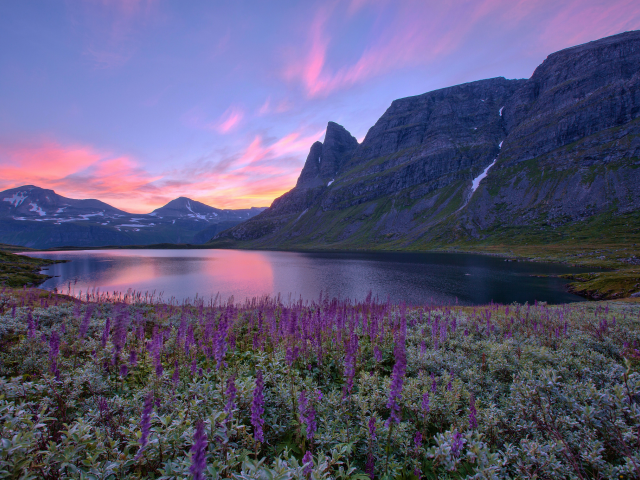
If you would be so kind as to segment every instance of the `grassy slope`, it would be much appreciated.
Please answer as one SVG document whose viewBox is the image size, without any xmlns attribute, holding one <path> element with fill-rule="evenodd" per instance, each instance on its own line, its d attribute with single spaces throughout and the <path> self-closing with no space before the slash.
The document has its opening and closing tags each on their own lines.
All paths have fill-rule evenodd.
<svg viewBox="0 0 640 480">
<path fill-rule="evenodd" d="M 49 277 L 38 272 L 44 267 L 58 262 L 52 260 L 35 258 L 15 254 L 10 251 L 17 251 L 17 247 L 1 244 L 0 247 L 0 285 L 12 287 L 21 287 L 25 285 L 38 285 Z M 20 248 L 21 252 L 29 249 Z"/>
</svg>

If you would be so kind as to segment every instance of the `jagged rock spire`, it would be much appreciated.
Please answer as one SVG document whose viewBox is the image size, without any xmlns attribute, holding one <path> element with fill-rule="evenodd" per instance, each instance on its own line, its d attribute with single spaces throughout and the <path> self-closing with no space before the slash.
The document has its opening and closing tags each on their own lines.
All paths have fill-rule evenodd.
<svg viewBox="0 0 640 480">
<path fill-rule="evenodd" d="M 315 142 L 312 146 L 296 186 L 298 188 L 311 188 L 324 185 L 329 181 L 333 179 L 340 173 L 341 169 L 351 157 L 358 145 L 357 140 L 342 126 L 334 122 L 329 122 L 326 131 L 324 142 Z"/>
</svg>

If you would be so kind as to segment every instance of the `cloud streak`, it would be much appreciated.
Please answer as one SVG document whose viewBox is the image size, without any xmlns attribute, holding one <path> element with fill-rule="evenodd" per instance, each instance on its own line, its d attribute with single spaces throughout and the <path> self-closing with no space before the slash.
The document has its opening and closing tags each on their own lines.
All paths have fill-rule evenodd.
<svg viewBox="0 0 640 480">
<path fill-rule="evenodd" d="M 84 145 L 64 145 L 54 141 L 33 140 L 20 143 L 0 143 L 0 190 L 28 184 L 56 190 L 59 194 L 73 198 L 96 198 L 135 214 L 149 212 L 180 196 L 186 196 L 220 208 L 243 208 L 269 205 L 274 198 L 281 195 L 294 186 L 306 152 L 311 144 L 322 136 L 323 132 L 319 131 L 308 135 L 295 131 L 277 139 L 265 139 L 259 134 L 238 154 L 209 161 L 193 161 L 182 168 L 155 175 L 140 166 L 140 162 L 130 156 L 112 154 Z"/>
<path fill-rule="evenodd" d="M 322 97 L 339 90 L 349 88 L 378 76 L 409 67 L 427 66 L 466 45 L 471 34 L 480 29 L 486 32 L 515 30 L 523 23 L 530 25 L 547 25 L 536 33 L 538 48 L 546 50 L 560 44 L 567 46 L 637 27 L 640 17 L 640 4 L 631 0 L 619 0 L 606 3 L 580 0 L 564 3 L 548 0 L 533 2 L 526 0 L 460 0 L 449 2 L 426 2 L 422 0 L 408 0 L 401 2 L 386 0 L 353 0 L 345 11 L 336 3 L 324 2 L 315 11 L 303 48 L 289 59 L 283 71 L 284 78 L 290 82 L 297 82 L 302 85 L 308 97 Z M 359 15 L 373 16 L 375 20 L 371 23 L 368 40 L 353 61 L 334 61 L 340 51 L 341 37 L 352 27 L 350 22 L 339 22 L 345 18 L 352 20 Z"/>
</svg>

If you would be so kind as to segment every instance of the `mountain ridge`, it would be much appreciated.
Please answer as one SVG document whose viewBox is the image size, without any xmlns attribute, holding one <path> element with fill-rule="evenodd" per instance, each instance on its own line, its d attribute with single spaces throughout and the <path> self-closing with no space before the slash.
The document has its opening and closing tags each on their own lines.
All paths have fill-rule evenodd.
<svg viewBox="0 0 640 480">
<path fill-rule="evenodd" d="M 555 52 L 547 57 L 529 79 L 507 80 L 501 77 L 470 82 L 394 101 L 341 166 L 330 185 L 326 177 L 309 175 L 308 163 L 318 152 L 318 144 L 313 145 L 297 186 L 273 202 L 263 213 L 212 238 L 211 246 L 246 248 L 307 249 L 321 248 L 354 249 L 417 249 L 462 242 L 508 241 L 513 235 L 546 233 L 550 239 L 562 238 L 561 232 L 575 232 L 583 220 L 611 215 L 627 215 L 634 226 L 640 205 L 640 149 L 640 31 L 632 31 Z"/>
<path fill-rule="evenodd" d="M 148 214 L 132 214 L 95 199 L 73 199 L 56 194 L 54 190 L 46 189 L 31 185 L 25 185 L 0 192 L 0 242 L 34 248 L 50 248 L 66 246 L 89 247 L 115 245 L 140 245 L 158 243 L 204 243 L 213 235 L 259 213 L 263 209 L 255 207 L 236 210 L 220 209 L 183 197 L 174 200 Z"/>
</svg>

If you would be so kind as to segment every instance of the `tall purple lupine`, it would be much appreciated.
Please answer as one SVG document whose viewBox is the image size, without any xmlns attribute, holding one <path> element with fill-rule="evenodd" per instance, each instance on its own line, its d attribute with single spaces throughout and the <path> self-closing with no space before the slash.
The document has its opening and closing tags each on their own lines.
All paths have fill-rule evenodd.
<svg viewBox="0 0 640 480">
<path fill-rule="evenodd" d="M 252 416 L 251 421 L 254 428 L 254 439 L 258 442 L 264 442 L 264 438 L 263 429 L 264 421 L 262 417 L 264 413 L 264 395 L 263 397 L 264 384 L 262 371 L 258 369 L 256 376 L 256 385 L 253 394 L 253 399 L 251 407 Z"/>
<path fill-rule="evenodd" d="M 344 363 L 344 376 L 345 384 L 343 392 L 343 397 L 346 397 L 352 393 L 355 371 L 355 358 L 358 348 L 358 337 L 354 334 L 353 330 L 351 330 L 349 339 L 346 346 L 346 351 Z"/>
<path fill-rule="evenodd" d="M 391 422 L 400 423 L 400 406 L 398 402 L 401 398 L 401 396 L 406 368 L 406 361 L 405 338 L 403 334 L 400 334 L 397 339 L 394 351 L 396 361 L 391 375 L 391 379 L 389 395 L 387 406 L 390 410 L 390 416 L 388 420 L 388 424 L 391 424 Z"/>
<path fill-rule="evenodd" d="M 203 473 L 206 468 L 206 450 L 208 444 L 203 422 L 199 421 L 196 425 L 196 429 L 194 435 L 194 442 L 190 450 L 191 454 L 191 465 L 189 470 L 194 480 L 200 480 L 204 479 Z"/>
<path fill-rule="evenodd" d="M 470 396 L 469 419 L 469 425 L 471 429 L 476 429 L 478 425 L 477 420 L 477 412 L 475 403 L 475 397 L 473 393 L 471 393 Z"/>
<path fill-rule="evenodd" d="M 300 415 L 301 423 L 304 423 L 306 428 L 306 437 L 310 440 L 312 440 L 317 429 L 316 417 L 316 413 L 314 408 L 312 399 L 307 398 L 306 391 L 301 391 L 298 401 L 298 406 Z"/>
<path fill-rule="evenodd" d="M 369 420 L 368 424 L 368 428 L 371 441 L 375 441 L 377 437 L 376 436 L 376 420 L 374 415 L 372 415 Z"/>
<path fill-rule="evenodd" d="M 180 378 L 180 369 L 178 361 L 176 360 L 174 364 L 174 371 L 172 377 L 172 381 L 176 386 L 179 382 Z"/>
<path fill-rule="evenodd" d="M 57 365 L 58 354 L 59 354 L 60 339 L 57 331 L 53 330 L 50 337 L 49 344 L 49 355 L 50 369 L 50 373 L 58 377 L 59 373 Z"/>
<path fill-rule="evenodd" d="M 227 381 L 226 394 L 227 402 L 226 400 L 225 411 L 228 415 L 227 419 L 230 420 L 233 414 L 233 411 L 236 407 L 235 401 L 237 393 L 235 382 L 235 377 L 233 374 Z"/>
<path fill-rule="evenodd" d="M 140 447 L 135 459 L 139 459 L 141 455 L 143 450 L 146 446 L 148 442 L 148 438 L 150 430 L 151 422 L 151 415 L 153 411 L 154 399 L 152 394 L 149 394 L 145 399 L 140 425 L 141 430 Z"/>
<path fill-rule="evenodd" d="M 429 393 L 425 392 L 423 395 L 422 399 L 421 406 L 423 412 L 423 416 L 427 416 L 426 415 L 430 410 L 430 400 Z"/>
<path fill-rule="evenodd" d="M 307 451 L 303 457 L 302 461 L 304 467 L 303 472 L 305 476 L 309 477 L 313 470 L 314 463 L 313 462 L 313 457 L 310 450 L 307 450 Z"/>
<path fill-rule="evenodd" d="M 417 449 L 420 449 L 422 447 L 423 437 L 421 432 L 419 431 L 417 431 L 414 438 L 415 445 Z"/>
<path fill-rule="evenodd" d="M 132 349 L 130 352 L 128 359 L 128 361 L 130 368 L 134 368 L 136 366 L 137 362 L 137 355 L 136 351 Z"/>
<path fill-rule="evenodd" d="M 111 322 L 110 318 L 107 318 L 103 332 L 101 344 L 102 348 L 105 348 L 109 338 L 110 332 L 110 328 Z"/>
<path fill-rule="evenodd" d="M 93 307 L 91 306 L 86 309 L 86 310 L 80 325 L 79 328 L 79 334 L 80 338 L 84 338 L 86 335 L 89 327 L 91 316 L 93 311 Z"/>
<path fill-rule="evenodd" d="M 465 440 L 460 432 L 456 430 L 453 435 L 451 446 L 451 454 L 455 457 L 459 457 L 462 452 L 462 448 L 465 444 Z"/>
</svg>

